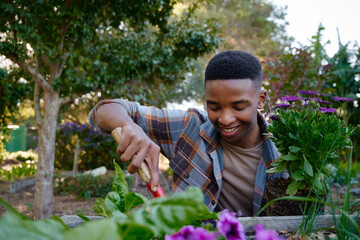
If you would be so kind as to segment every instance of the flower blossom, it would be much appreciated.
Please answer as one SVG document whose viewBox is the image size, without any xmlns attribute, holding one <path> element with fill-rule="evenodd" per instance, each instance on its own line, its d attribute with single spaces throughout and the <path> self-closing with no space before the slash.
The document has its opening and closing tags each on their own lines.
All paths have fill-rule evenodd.
<svg viewBox="0 0 360 240">
<path fill-rule="evenodd" d="M 194 226 L 190 225 L 189 226 L 185 226 L 181 228 L 179 232 L 172 235 L 165 235 L 165 240 L 216 240 L 217 236 L 217 234 L 215 233 L 211 233 L 208 231 L 200 227 L 197 227 L 195 230 Z"/>
<path fill-rule="evenodd" d="M 297 92 L 303 95 L 309 96 L 314 95 L 319 95 L 319 93 L 315 91 L 307 90 L 300 90 Z"/>
<path fill-rule="evenodd" d="M 280 237 L 277 232 L 270 230 L 265 229 L 265 227 L 261 224 L 257 224 L 255 228 L 256 234 L 256 240 L 282 240 L 285 238 Z"/>
<path fill-rule="evenodd" d="M 290 104 L 277 104 L 277 107 L 283 109 L 287 109 L 289 106 L 290 108 Z"/>
<path fill-rule="evenodd" d="M 276 120 L 279 120 L 279 117 L 276 115 L 272 115 L 271 114 L 270 119 L 278 121 Z"/>
<path fill-rule="evenodd" d="M 224 236 L 227 240 L 246 240 L 245 231 L 244 232 L 244 227 L 235 216 L 235 213 L 229 211 L 228 209 L 224 209 L 221 213 L 217 224 L 218 230 L 218 232 Z"/>
<path fill-rule="evenodd" d="M 337 109 L 333 108 L 320 107 L 319 110 L 323 113 L 332 113 L 337 111 L 335 110 Z"/>
<path fill-rule="evenodd" d="M 348 101 L 349 102 L 353 102 L 354 100 L 350 98 L 344 98 L 336 96 L 337 97 L 333 97 L 330 99 L 332 99 L 339 102 L 344 102 Z"/>
<path fill-rule="evenodd" d="M 313 98 L 315 101 L 321 104 L 331 104 L 331 102 L 330 101 L 326 101 L 321 99 L 315 98 Z"/>
<path fill-rule="evenodd" d="M 279 98 L 283 101 L 286 101 L 290 103 L 291 103 L 297 100 L 301 100 L 304 98 L 294 95 L 288 95 L 290 96 L 286 96 Z"/>
</svg>

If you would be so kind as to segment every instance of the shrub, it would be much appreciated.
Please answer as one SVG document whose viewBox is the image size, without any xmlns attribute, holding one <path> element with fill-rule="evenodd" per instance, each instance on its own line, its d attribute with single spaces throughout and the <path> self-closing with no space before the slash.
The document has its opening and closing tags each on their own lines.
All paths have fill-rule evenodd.
<svg viewBox="0 0 360 240">
<path fill-rule="evenodd" d="M 55 168 L 66 170 L 71 170 L 73 166 L 74 157 L 76 149 L 77 139 L 80 147 L 78 165 L 78 169 L 83 170 L 94 169 L 101 166 L 104 166 L 108 169 L 113 169 L 113 159 L 119 159 L 119 157 L 116 153 L 117 144 L 111 135 L 108 136 L 99 134 L 93 127 L 88 124 L 80 124 L 67 122 L 66 124 L 60 125 L 57 131 L 55 155 Z"/>
</svg>

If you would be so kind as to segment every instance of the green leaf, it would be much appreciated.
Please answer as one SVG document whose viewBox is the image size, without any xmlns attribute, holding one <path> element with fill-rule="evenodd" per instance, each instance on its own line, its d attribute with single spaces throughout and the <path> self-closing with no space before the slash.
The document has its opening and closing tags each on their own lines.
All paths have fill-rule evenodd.
<svg viewBox="0 0 360 240">
<path fill-rule="evenodd" d="M 299 158 L 291 154 L 289 154 L 287 155 L 286 155 L 279 157 L 283 160 L 289 161 L 293 161 L 298 159 Z"/>
<path fill-rule="evenodd" d="M 63 239 L 65 233 L 68 231 L 69 227 L 66 226 L 58 220 L 50 219 L 44 219 L 35 221 L 31 220 L 23 219 L 19 216 L 15 214 L 10 212 L 2 216 L 0 220 L 0 239 L 20 239 L 53 240 L 58 240 Z"/>
<path fill-rule="evenodd" d="M 84 215 L 80 214 L 76 214 L 76 215 L 86 222 L 89 222 L 91 220 L 89 218 Z"/>
<path fill-rule="evenodd" d="M 304 179 L 303 174 L 302 176 L 302 171 L 300 170 L 296 171 L 290 176 L 293 178 L 295 179 L 293 180 L 299 181 Z"/>
<path fill-rule="evenodd" d="M 297 185 L 297 181 L 295 181 L 291 182 L 288 186 L 287 191 L 286 189 L 286 194 L 290 195 L 288 196 L 293 196 L 295 193 L 296 195 L 296 193 L 298 189 Z"/>
<path fill-rule="evenodd" d="M 323 190 L 323 186 L 321 182 L 322 178 L 321 177 L 322 174 L 319 173 L 311 179 L 311 182 L 314 186 L 316 190 L 317 191 L 322 192 Z"/>
<path fill-rule="evenodd" d="M 93 204 L 93 209 L 99 216 L 103 216 L 109 218 L 111 214 L 111 212 L 107 207 L 105 203 L 105 199 L 101 198 L 97 198 L 94 205 Z"/>
<path fill-rule="evenodd" d="M 71 231 L 67 233 L 63 239 L 66 240 L 73 240 L 77 239 L 82 240 L 82 239 L 91 240 L 120 240 L 125 239 L 120 235 L 122 234 L 118 231 L 118 227 L 117 224 L 113 221 L 106 219 L 102 219 L 100 220 L 99 220 L 88 222 L 80 226 L 78 226 Z"/>
<path fill-rule="evenodd" d="M 138 209 L 129 212 L 129 218 L 135 222 L 140 224 L 147 225 L 155 232 L 155 235 L 161 238 L 166 234 L 172 234 L 179 230 L 182 226 L 198 224 L 198 220 L 203 219 L 213 218 L 214 214 L 211 213 L 203 202 L 203 194 L 200 188 L 192 187 L 188 187 L 185 192 L 176 193 L 169 197 L 151 199 L 151 200 L 144 204 Z"/>
<path fill-rule="evenodd" d="M 117 164 L 115 160 L 114 161 L 114 165 L 116 173 L 116 176 L 113 183 L 113 191 L 114 191 L 120 194 L 118 195 L 125 196 L 128 192 L 128 185 L 124 174 L 122 170 L 118 164 Z"/>
<path fill-rule="evenodd" d="M 113 191 L 107 194 L 105 198 L 105 206 L 112 212 L 116 211 L 117 210 L 121 210 L 119 211 L 124 212 L 124 198 L 121 198 L 117 192 L 113 192 Z"/>
<path fill-rule="evenodd" d="M 273 173 L 276 173 L 277 172 L 277 168 L 275 167 L 273 167 L 271 168 L 267 170 L 266 169 L 266 173 L 271 173 L 269 174 Z"/>
<path fill-rule="evenodd" d="M 122 237 L 126 240 L 147 240 L 154 239 L 155 235 L 151 228 L 146 225 L 139 224 L 134 222 L 125 222 L 119 226 L 119 230 Z"/>
<path fill-rule="evenodd" d="M 289 133 L 289 137 L 292 139 L 296 140 L 297 139 L 296 136 L 291 133 Z"/>
<path fill-rule="evenodd" d="M 294 146 L 290 146 L 289 148 L 290 152 L 296 153 L 297 152 L 300 150 L 301 150 L 301 148 Z"/>
<path fill-rule="evenodd" d="M 129 193 L 125 195 L 125 200 L 124 213 L 126 213 L 132 209 L 148 201 L 148 199 L 144 196 L 140 194 L 133 192 L 129 192 Z"/>
<path fill-rule="evenodd" d="M 313 176 L 313 169 L 311 164 L 305 159 L 304 160 L 304 168 L 305 174 L 306 172 L 309 176 Z"/>
</svg>

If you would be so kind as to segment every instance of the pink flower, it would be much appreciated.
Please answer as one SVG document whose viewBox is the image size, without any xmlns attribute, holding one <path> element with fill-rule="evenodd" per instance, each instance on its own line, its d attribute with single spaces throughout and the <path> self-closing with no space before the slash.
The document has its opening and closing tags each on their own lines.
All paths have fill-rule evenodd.
<svg viewBox="0 0 360 240">
<path fill-rule="evenodd" d="M 227 209 L 224 209 L 221 213 L 221 214 L 217 223 L 218 231 L 221 234 L 228 240 L 245 240 L 246 238 L 243 225 L 241 224 L 237 218 L 236 219 L 235 213 L 231 212 Z"/>
<path fill-rule="evenodd" d="M 265 227 L 261 224 L 257 224 L 255 228 L 256 234 L 256 240 L 283 240 L 284 238 L 279 236 L 277 232 L 270 230 L 265 229 Z"/>
<path fill-rule="evenodd" d="M 195 229 L 194 226 L 190 225 L 189 226 L 185 226 L 182 228 L 181 228 L 179 232 L 172 235 L 165 235 L 165 240 L 216 240 L 217 236 L 217 234 L 215 233 L 211 233 L 204 229 L 200 227 L 199 227 Z"/>
</svg>

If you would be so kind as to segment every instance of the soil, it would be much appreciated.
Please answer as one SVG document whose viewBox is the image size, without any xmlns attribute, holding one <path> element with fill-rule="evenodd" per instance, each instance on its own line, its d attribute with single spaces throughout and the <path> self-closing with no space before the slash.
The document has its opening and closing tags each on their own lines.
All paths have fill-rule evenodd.
<svg viewBox="0 0 360 240">
<path fill-rule="evenodd" d="M 308 203 L 307 209 L 305 209 L 307 203 L 302 201 L 286 200 L 280 200 L 272 203 L 267 210 L 267 216 L 290 216 L 303 215 L 302 210 L 308 211 L 311 204 Z M 264 197 L 269 201 L 280 197 L 289 196 L 285 193 L 289 183 L 288 179 L 276 178 L 266 184 L 266 191 Z M 310 188 L 306 188 L 298 191 L 294 196 L 299 197 L 308 197 Z M 309 196 L 312 198 L 315 197 L 313 193 Z"/>
</svg>

